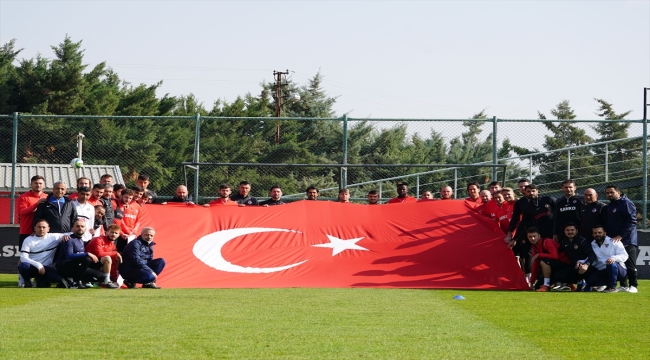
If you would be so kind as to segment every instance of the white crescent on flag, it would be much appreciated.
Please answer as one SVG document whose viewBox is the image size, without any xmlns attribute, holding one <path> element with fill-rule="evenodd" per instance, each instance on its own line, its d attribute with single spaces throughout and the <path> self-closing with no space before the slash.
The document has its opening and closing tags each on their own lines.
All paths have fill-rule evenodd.
<svg viewBox="0 0 650 360">
<path fill-rule="evenodd" d="M 218 231 L 204 236 L 197 241 L 193 248 L 194 255 L 205 264 L 215 269 L 226 272 L 245 273 L 269 273 L 282 271 L 305 263 L 307 260 L 292 264 L 278 267 L 261 268 L 255 267 L 244 267 L 228 262 L 223 256 L 221 252 L 223 246 L 228 242 L 240 236 L 257 233 L 270 232 L 287 232 L 300 233 L 297 231 L 284 229 L 270 228 L 238 228 Z"/>
</svg>

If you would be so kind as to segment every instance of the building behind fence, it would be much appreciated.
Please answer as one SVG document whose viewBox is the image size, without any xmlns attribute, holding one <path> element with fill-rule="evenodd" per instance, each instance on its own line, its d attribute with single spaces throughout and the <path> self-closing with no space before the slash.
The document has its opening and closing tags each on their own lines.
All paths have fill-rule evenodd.
<svg viewBox="0 0 650 360">
<path fill-rule="evenodd" d="M 384 119 L 332 118 L 246 118 L 193 116 L 140 117 L 64 115 L 60 116 L 15 114 L 0 117 L 0 163 L 11 164 L 12 171 L 5 172 L 4 186 L 0 193 L 5 199 L 13 199 L 20 188 L 16 188 L 16 167 L 20 164 L 66 164 L 80 155 L 86 164 L 119 167 L 126 185 L 133 185 L 139 173 L 151 176 L 153 190 L 161 197 L 172 196 L 177 185 L 186 184 L 197 200 L 206 200 L 216 196 L 219 184 L 228 183 L 234 187 L 242 180 L 252 182 L 254 196 L 265 198 L 271 185 L 281 185 L 287 199 L 302 199 L 306 188 L 311 185 L 319 187 L 324 198 L 336 198 L 339 188 L 350 188 L 352 198 L 363 199 L 370 189 L 379 190 L 383 199 L 395 196 L 397 181 L 408 181 L 413 197 L 427 190 L 437 194 L 443 185 L 453 186 L 457 198 L 466 197 L 465 185 L 475 181 L 485 187 L 495 179 L 513 187 L 521 177 L 533 179 L 543 194 L 561 196 L 561 182 L 568 178 L 574 179 L 579 190 L 594 186 L 604 200 L 604 186 L 611 183 L 617 184 L 636 203 L 642 218 L 647 219 L 647 120 L 550 120 L 554 123 L 569 122 L 584 129 L 593 139 L 586 143 L 550 151 L 543 150 L 544 136 L 549 134 L 541 120 L 485 119 Z M 599 142 L 593 130 L 596 124 L 628 124 L 626 137 Z M 47 189 L 60 178 L 53 176 L 45 181 Z M 463 167 L 444 164 L 482 164 L 486 166 Z M 0 223 L 12 222 L 10 218 L 0 219 Z M 78 146 L 79 142 L 83 145 L 81 155 Z"/>
</svg>

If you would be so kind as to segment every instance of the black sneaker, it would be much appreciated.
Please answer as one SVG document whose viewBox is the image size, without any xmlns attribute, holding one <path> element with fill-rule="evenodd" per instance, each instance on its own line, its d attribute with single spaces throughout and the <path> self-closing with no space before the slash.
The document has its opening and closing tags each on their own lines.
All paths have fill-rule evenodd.
<svg viewBox="0 0 650 360">
<path fill-rule="evenodd" d="M 601 292 L 606 293 L 614 293 L 618 292 L 617 288 L 615 287 L 607 287 L 606 289 Z"/>
<path fill-rule="evenodd" d="M 24 282 L 24 288 L 32 288 L 33 286 L 31 279 L 25 279 Z"/>
<path fill-rule="evenodd" d="M 72 288 L 73 284 L 74 286 L 74 281 L 72 279 L 68 278 L 63 278 L 62 276 L 61 281 L 61 282 L 65 288 Z"/>
<path fill-rule="evenodd" d="M 126 288 L 132 289 L 136 288 L 136 283 L 132 283 L 125 280 L 125 281 L 122 283 L 128 287 Z"/>
<path fill-rule="evenodd" d="M 78 281 L 76 285 L 77 285 L 76 289 L 88 289 L 88 288 L 82 281 Z"/>
<path fill-rule="evenodd" d="M 159 289 L 161 289 L 162 288 L 158 286 L 154 283 L 156 282 L 149 282 L 151 283 L 144 284 L 143 283 L 142 288 Z"/>
</svg>

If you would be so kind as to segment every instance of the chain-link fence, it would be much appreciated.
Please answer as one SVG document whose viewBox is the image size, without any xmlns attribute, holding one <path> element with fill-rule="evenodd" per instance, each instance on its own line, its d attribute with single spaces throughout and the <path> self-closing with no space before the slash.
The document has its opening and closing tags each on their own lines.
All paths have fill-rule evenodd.
<svg viewBox="0 0 650 360">
<path fill-rule="evenodd" d="M 219 184 L 228 183 L 234 188 L 244 179 L 252 184 L 252 195 L 265 199 L 271 185 L 280 185 L 288 200 L 304 198 L 305 189 L 313 184 L 322 190 L 321 197 L 335 199 L 341 187 L 350 188 L 352 199 L 363 200 L 369 190 L 377 190 L 384 200 L 396 195 L 396 182 L 409 182 L 412 197 L 429 190 L 438 198 L 442 186 L 451 186 L 457 198 L 467 197 L 467 183 L 477 182 L 484 188 L 495 179 L 515 188 L 518 177 L 531 178 L 544 194 L 560 196 L 561 182 L 568 177 L 574 179 L 579 189 L 594 187 L 602 194 L 605 184 L 617 183 L 642 210 L 647 203 L 647 124 L 642 120 L 554 120 L 550 122 L 491 118 L 463 119 L 259 118 L 181 116 L 163 117 L 74 116 L 17 115 L 0 117 L 0 162 L 6 165 L 0 196 L 9 201 L 13 193 L 27 190 L 23 180 L 13 178 L 13 164 L 67 164 L 79 155 L 79 134 L 83 134 L 81 155 L 86 165 L 118 166 L 126 185 L 134 185 L 139 174 L 149 175 L 152 189 L 162 198 L 171 197 L 179 184 L 185 184 L 200 202 L 217 196 Z M 328 166 L 253 166 L 201 165 L 201 163 L 234 164 L 323 164 Z M 63 177 L 53 176 L 45 181 L 48 188 Z M 485 167 L 454 167 L 453 164 L 485 164 Z M 412 164 L 449 164 L 444 167 L 419 167 Z M 368 164 L 362 167 L 330 166 L 334 164 Z M 377 166 L 382 164 L 403 164 L 399 167 Z M 492 167 L 504 163 L 507 167 Z"/>
</svg>

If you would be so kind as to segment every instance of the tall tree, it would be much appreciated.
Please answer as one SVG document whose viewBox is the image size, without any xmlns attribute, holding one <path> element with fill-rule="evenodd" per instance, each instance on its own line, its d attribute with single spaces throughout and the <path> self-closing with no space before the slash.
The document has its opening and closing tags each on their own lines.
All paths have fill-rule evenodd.
<svg viewBox="0 0 650 360">
<path fill-rule="evenodd" d="M 571 175 L 580 187 L 596 170 L 593 166 L 595 160 L 591 148 L 580 148 L 571 151 L 570 155 L 566 152 L 556 152 L 533 157 L 533 163 L 539 167 L 540 176 L 535 177 L 535 182 L 542 192 L 557 191 L 561 188 L 561 182 L 568 177 L 568 169 L 572 170 Z M 575 125 L 570 121 L 576 118 L 574 111 L 571 107 L 569 100 L 564 100 L 559 103 L 550 112 L 558 121 L 543 121 L 544 126 L 550 131 L 552 135 L 545 135 L 544 149 L 550 151 L 589 144 L 593 142 L 592 138 L 586 134 L 585 130 Z M 546 116 L 538 111 L 539 120 L 547 120 Z"/>
<path fill-rule="evenodd" d="M 637 140 L 623 141 L 618 141 L 607 145 L 607 154 L 610 164 L 608 169 L 610 174 L 608 180 L 619 182 L 627 180 L 633 180 L 643 176 L 640 172 L 642 161 L 642 139 Z M 605 120 L 613 120 L 609 122 L 598 123 L 593 129 L 600 135 L 598 142 L 624 139 L 629 137 L 628 132 L 631 123 L 621 122 L 615 120 L 624 120 L 632 111 L 628 111 L 621 113 L 617 113 L 614 109 L 612 104 L 602 99 L 594 99 L 598 104 L 597 115 Z M 605 154 L 605 146 L 600 146 L 596 148 L 596 152 L 602 156 Z"/>
</svg>

